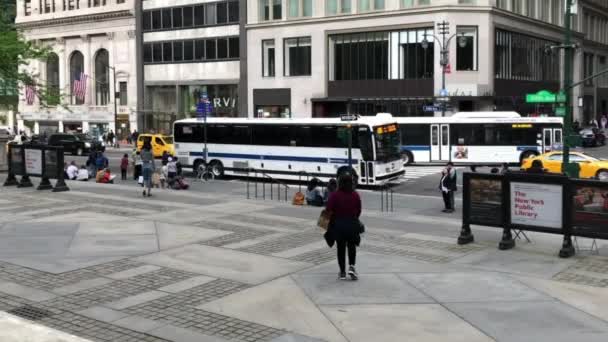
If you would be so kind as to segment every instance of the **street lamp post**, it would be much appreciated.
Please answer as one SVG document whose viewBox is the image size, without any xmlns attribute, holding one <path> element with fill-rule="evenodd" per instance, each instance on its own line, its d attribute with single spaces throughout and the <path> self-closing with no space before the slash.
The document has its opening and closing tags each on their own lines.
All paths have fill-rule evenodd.
<svg viewBox="0 0 608 342">
<path fill-rule="evenodd" d="M 116 68 L 107 64 L 103 63 L 101 64 L 103 64 L 108 68 L 112 70 L 113 74 L 113 84 L 114 94 L 113 98 L 114 106 L 114 131 L 116 135 L 118 131 L 117 129 L 118 119 L 117 102 L 118 94 L 116 86 Z"/>
<path fill-rule="evenodd" d="M 436 35 L 425 33 L 424 38 L 422 42 L 422 48 L 426 50 L 429 46 L 429 41 L 427 40 L 427 36 L 432 36 L 439 45 L 440 49 L 440 63 L 442 70 L 442 93 L 446 90 L 446 68 L 449 64 L 449 45 L 451 41 L 454 37 L 458 36 L 458 32 L 454 34 L 448 38 L 449 32 L 449 22 L 443 21 L 437 24 L 438 31 L 442 38 L 440 40 Z M 461 33 L 458 40 L 459 47 L 465 47 L 467 43 L 464 33 Z M 445 115 L 446 109 L 446 102 L 442 100 L 441 110 L 442 108 L 442 117 L 446 116 Z M 444 94 L 440 94 L 443 98 Z"/>
</svg>

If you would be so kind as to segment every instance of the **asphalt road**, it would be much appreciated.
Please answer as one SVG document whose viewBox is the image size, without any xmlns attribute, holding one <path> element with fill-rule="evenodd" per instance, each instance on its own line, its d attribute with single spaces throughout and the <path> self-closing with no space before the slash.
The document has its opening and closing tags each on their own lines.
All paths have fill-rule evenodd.
<svg viewBox="0 0 608 342">
<path fill-rule="evenodd" d="M 441 197 L 438 187 L 442 166 L 434 165 L 423 165 L 421 166 L 412 166 L 406 167 L 406 174 L 404 179 L 400 180 L 400 184 L 396 184 L 392 189 L 398 194 L 402 194 Z M 217 182 L 212 186 L 204 186 L 196 184 L 191 188 L 195 191 L 232 191 L 232 188 L 245 186 L 245 179 L 239 178 L 229 178 L 222 182 Z M 111 171 L 120 177 L 120 160 L 126 152 L 130 158 L 130 152 L 123 150 L 118 151 L 109 149 L 106 153 L 106 157 L 109 159 Z M 608 145 L 601 147 L 597 147 L 580 149 L 580 151 L 600 159 L 608 159 Z M 67 155 L 64 158 L 66 162 L 76 161 L 78 165 L 84 165 L 86 161 L 87 157 L 82 157 Z M 469 171 L 469 168 L 457 168 L 459 188 L 462 186 L 462 173 Z M 489 172 L 489 168 L 478 168 L 476 172 Z M 135 183 L 132 177 L 132 169 L 130 169 L 129 183 Z M 190 183 L 196 183 L 191 181 Z"/>
</svg>

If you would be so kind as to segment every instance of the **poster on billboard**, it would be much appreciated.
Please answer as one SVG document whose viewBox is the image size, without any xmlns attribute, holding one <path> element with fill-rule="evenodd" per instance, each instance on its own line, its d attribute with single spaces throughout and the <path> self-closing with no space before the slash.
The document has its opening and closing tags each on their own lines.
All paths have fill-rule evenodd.
<svg viewBox="0 0 608 342">
<path fill-rule="evenodd" d="M 510 224 L 516 226 L 527 226 L 554 229 L 560 234 L 563 226 L 563 185 L 521 182 L 510 182 Z"/>
<path fill-rule="evenodd" d="M 468 202 L 467 207 L 468 223 L 472 224 L 503 227 L 503 199 L 502 176 L 496 176 L 491 178 L 487 175 L 475 174 L 470 174 L 465 191 L 468 191 Z"/>
<path fill-rule="evenodd" d="M 23 162 L 23 147 L 21 146 L 12 146 L 10 150 L 10 154 L 11 154 L 10 158 L 11 166 L 12 173 L 16 175 L 23 175 L 25 170 L 24 171 Z"/>
<path fill-rule="evenodd" d="M 41 176 L 43 168 L 42 161 L 42 149 L 30 149 L 26 148 L 24 151 L 25 155 L 25 169 L 27 174 L 35 176 Z"/>
<path fill-rule="evenodd" d="M 572 235 L 594 238 L 608 238 L 608 183 L 592 181 L 581 181 L 573 181 L 572 216 Z"/>
</svg>

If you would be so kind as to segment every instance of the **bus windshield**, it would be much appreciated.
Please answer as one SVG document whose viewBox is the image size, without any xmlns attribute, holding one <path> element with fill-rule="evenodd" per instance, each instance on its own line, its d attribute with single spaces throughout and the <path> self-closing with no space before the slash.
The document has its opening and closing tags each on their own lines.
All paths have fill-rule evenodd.
<svg viewBox="0 0 608 342">
<path fill-rule="evenodd" d="M 395 160 L 400 158 L 400 135 L 397 124 L 391 124 L 387 125 L 374 127 L 374 132 L 376 147 L 377 160 L 385 162 Z"/>
</svg>

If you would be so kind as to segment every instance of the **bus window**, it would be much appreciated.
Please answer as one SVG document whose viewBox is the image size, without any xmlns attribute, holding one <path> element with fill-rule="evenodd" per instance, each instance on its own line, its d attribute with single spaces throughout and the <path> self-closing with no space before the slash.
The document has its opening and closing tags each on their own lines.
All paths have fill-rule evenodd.
<svg viewBox="0 0 608 342">
<path fill-rule="evenodd" d="M 429 145 L 430 137 L 429 124 L 401 124 L 400 127 L 401 133 L 401 137 L 402 145 L 410 146 L 413 145 L 420 145 L 427 146 Z"/>
<path fill-rule="evenodd" d="M 432 126 L 431 131 L 431 143 L 434 147 L 435 146 L 439 144 L 438 135 L 438 127 L 436 126 Z"/>
</svg>

